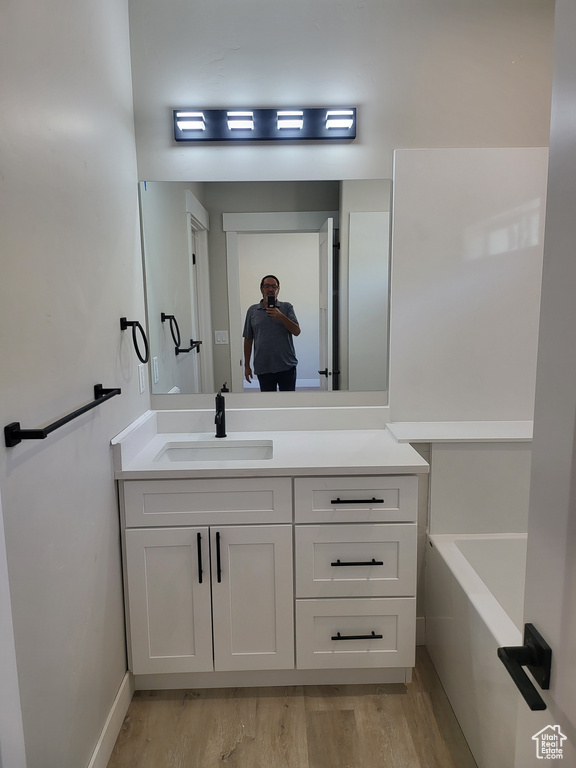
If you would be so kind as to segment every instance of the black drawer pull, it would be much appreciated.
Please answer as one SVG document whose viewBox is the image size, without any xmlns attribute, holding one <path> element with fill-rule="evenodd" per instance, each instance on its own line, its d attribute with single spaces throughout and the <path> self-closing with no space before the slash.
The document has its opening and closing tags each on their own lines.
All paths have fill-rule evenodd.
<svg viewBox="0 0 576 768">
<path fill-rule="evenodd" d="M 200 531 L 197 534 L 197 547 L 198 569 L 198 582 L 201 584 L 203 581 L 202 553 L 202 537 Z"/>
<path fill-rule="evenodd" d="M 382 639 L 384 635 L 380 634 L 376 634 L 373 630 L 370 635 L 342 635 L 339 631 L 336 636 L 332 636 L 331 640 L 335 641 L 346 640 L 363 640 Z"/>
<path fill-rule="evenodd" d="M 335 504 L 383 504 L 385 500 L 381 499 L 377 499 L 374 497 L 371 499 L 342 499 L 338 498 L 332 499 L 330 503 L 334 505 Z"/>
<path fill-rule="evenodd" d="M 217 583 L 222 583 L 221 553 L 220 532 L 216 532 L 216 545 L 217 567 Z"/>
<path fill-rule="evenodd" d="M 349 561 L 343 562 L 339 559 L 335 562 L 331 562 L 331 566 L 337 567 L 358 566 L 371 566 L 375 565 L 380 566 L 384 565 L 383 561 L 376 561 L 373 557 L 371 561 Z"/>
</svg>

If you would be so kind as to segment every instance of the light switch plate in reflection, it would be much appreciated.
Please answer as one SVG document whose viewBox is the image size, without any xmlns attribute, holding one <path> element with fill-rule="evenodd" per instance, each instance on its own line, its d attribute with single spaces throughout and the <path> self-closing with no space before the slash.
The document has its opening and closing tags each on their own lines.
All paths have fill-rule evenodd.
<svg viewBox="0 0 576 768">
<path fill-rule="evenodd" d="M 138 368 L 139 380 L 139 390 L 141 394 L 145 392 L 145 364 L 139 364 Z"/>
<path fill-rule="evenodd" d="M 229 344 L 229 338 L 227 329 L 222 331 L 215 331 L 215 344 Z"/>
</svg>

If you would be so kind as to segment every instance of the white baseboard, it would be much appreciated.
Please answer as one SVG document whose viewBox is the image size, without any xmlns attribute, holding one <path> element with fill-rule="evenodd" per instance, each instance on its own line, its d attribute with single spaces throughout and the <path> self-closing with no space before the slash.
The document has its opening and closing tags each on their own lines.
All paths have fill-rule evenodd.
<svg viewBox="0 0 576 768">
<path fill-rule="evenodd" d="M 128 672 L 126 672 L 111 708 L 92 756 L 87 768 L 106 768 L 108 763 L 134 692 L 134 680 L 132 675 Z"/>
</svg>

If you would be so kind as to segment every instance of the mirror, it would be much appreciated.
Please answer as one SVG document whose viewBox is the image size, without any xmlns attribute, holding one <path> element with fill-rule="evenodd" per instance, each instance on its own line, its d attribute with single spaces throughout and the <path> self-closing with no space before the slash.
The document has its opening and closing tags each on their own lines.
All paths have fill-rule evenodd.
<svg viewBox="0 0 576 768">
<path fill-rule="evenodd" d="M 279 300 L 292 303 L 302 332 L 294 341 L 298 363 L 297 391 L 386 391 L 387 383 L 391 180 L 260 182 L 141 182 L 139 192 L 150 358 L 152 394 L 180 394 L 214 393 L 226 382 L 230 392 L 259 391 L 257 381 L 251 387 L 243 377 L 243 325 L 247 307 L 260 301 L 260 279 L 266 274 L 278 275 L 280 282 Z"/>
</svg>

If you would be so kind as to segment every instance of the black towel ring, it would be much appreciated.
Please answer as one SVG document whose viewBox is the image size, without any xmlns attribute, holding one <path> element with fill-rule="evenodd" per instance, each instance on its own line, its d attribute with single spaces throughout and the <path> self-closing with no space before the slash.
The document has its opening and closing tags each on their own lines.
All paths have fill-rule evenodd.
<svg viewBox="0 0 576 768">
<path fill-rule="evenodd" d="M 171 334 L 176 348 L 178 349 L 181 344 L 181 336 L 179 327 L 175 316 L 167 314 L 163 312 L 161 314 L 161 322 L 163 323 L 167 320 L 169 320 Z"/>
<path fill-rule="evenodd" d="M 124 317 L 120 319 L 120 327 L 122 331 L 126 330 L 130 325 L 132 328 L 132 338 L 134 347 L 137 355 L 140 361 L 145 364 L 149 362 L 149 350 L 148 341 L 144 330 L 139 321 L 129 321 Z M 139 346 L 137 335 L 137 329 L 139 330 L 144 344 L 145 353 L 142 356 Z"/>
</svg>

